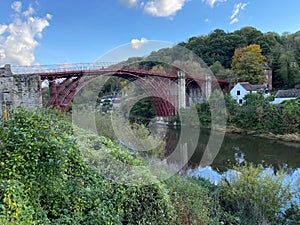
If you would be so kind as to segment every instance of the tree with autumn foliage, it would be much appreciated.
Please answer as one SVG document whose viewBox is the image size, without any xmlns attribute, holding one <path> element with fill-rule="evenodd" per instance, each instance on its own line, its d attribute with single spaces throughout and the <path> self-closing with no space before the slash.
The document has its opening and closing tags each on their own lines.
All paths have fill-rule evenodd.
<svg viewBox="0 0 300 225">
<path fill-rule="evenodd" d="M 235 82 L 248 82 L 252 84 L 262 84 L 266 82 L 266 78 L 264 74 L 264 65 L 266 62 L 266 57 L 262 55 L 262 50 L 259 45 L 255 44 L 250 45 L 243 48 L 236 49 L 234 55 L 232 59 L 232 68 L 233 74 L 235 77 Z"/>
</svg>

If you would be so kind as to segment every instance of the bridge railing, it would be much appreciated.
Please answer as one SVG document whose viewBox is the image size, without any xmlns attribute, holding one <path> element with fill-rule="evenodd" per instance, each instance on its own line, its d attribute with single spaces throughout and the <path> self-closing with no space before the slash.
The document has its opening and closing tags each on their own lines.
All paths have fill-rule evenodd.
<svg viewBox="0 0 300 225">
<path fill-rule="evenodd" d="M 13 74 L 29 74 L 48 73 L 64 72 L 73 71 L 88 71 L 95 70 L 106 69 L 114 65 L 123 66 L 119 64 L 121 63 L 111 62 L 98 62 L 94 63 L 86 63 L 66 64 L 60 64 L 44 65 L 24 66 L 11 66 L 11 70 Z"/>
<path fill-rule="evenodd" d="M 144 73 L 156 75 L 174 75 L 174 71 L 172 71 L 172 68 L 168 69 L 164 68 L 165 69 L 154 69 L 153 67 L 145 65 L 141 65 L 133 63 L 129 64 L 125 62 L 96 62 L 95 63 L 91 63 L 59 64 L 45 65 L 23 66 L 11 66 L 11 70 L 13 74 L 20 75 L 46 74 L 65 73 L 69 72 L 82 71 L 87 72 L 92 71 L 90 72 L 101 70 L 111 70 L 115 71 L 120 70 L 126 70 Z"/>
</svg>

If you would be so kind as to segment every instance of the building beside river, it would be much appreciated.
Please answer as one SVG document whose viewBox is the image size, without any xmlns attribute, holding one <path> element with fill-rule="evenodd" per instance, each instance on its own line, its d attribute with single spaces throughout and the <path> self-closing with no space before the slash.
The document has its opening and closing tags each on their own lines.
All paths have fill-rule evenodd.
<svg viewBox="0 0 300 225">
<path fill-rule="evenodd" d="M 297 99 L 295 98 L 300 97 L 300 87 L 298 88 L 291 89 L 285 90 L 280 90 L 276 93 L 274 101 L 271 103 L 275 104 L 279 104 L 283 102 L 284 101 L 290 100 L 293 99 Z"/>
<path fill-rule="evenodd" d="M 243 104 L 245 100 L 244 99 L 244 98 L 247 94 L 256 93 L 259 91 L 263 91 L 265 96 L 266 97 L 270 95 L 269 89 L 268 86 L 264 85 L 253 85 L 248 82 L 239 82 L 234 86 L 230 92 L 231 96 L 236 100 L 239 105 Z"/>
</svg>

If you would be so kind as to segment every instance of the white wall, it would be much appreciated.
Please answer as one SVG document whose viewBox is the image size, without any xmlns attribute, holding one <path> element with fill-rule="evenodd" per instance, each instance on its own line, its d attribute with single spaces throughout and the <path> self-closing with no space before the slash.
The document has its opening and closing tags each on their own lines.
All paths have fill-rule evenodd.
<svg viewBox="0 0 300 225">
<path fill-rule="evenodd" d="M 283 103 L 281 102 L 288 100 L 295 99 L 297 98 L 275 98 L 274 101 L 270 102 L 273 104 L 278 104 Z"/>
<path fill-rule="evenodd" d="M 251 92 L 247 92 L 249 91 L 245 90 L 243 86 L 238 83 L 239 84 L 236 84 L 230 92 L 231 96 L 236 100 L 238 104 L 240 104 L 240 100 L 244 102 L 243 98 L 245 98 L 243 97 Z M 236 92 L 240 91 L 240 95 L 238 95 L 238 93 Z"/>
</svg>

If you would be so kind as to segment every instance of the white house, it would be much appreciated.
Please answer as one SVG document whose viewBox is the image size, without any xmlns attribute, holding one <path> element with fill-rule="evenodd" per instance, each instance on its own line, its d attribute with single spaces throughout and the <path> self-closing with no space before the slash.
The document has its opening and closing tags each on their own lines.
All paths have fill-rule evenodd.
<svg viewBox="0 0 300 225">
<path fill-rule="evenodd" d="M 296 89 L 297 88 L 293 89 L 285 90 L 280 90 L 276 93 L 274 101 L 273 100 L 272 104 L 278 104 L 282 103 L 282 102 L 287 100 L 296 99 L 298 97 L 300 97 L 300 89 Z"/>
<path fill-rule="evenodd" d="M 243 104 L 245 100 L 244 99 L 245 95 L 252 93 L 257 93 L 258 91 L 262 91 L 264 92 L 266 97 L 270 95 L 269 92 L 269 90 L 266 85 L 253 85 L 248 82 L 239 82 L 234 86 L 230 92 L 231 96 L 236 100 L 239 105 Z"/>
</svg>

